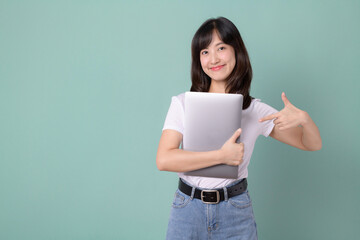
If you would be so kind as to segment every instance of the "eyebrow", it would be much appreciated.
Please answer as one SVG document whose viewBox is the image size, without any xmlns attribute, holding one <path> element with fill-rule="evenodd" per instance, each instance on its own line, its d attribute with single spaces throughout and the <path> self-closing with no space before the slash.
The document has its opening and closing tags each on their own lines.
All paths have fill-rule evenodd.
<svg viewBox="0 0 360 240">
<path fill-rule="evenodd" d="M 216 46 L 217 46 L 221 44 L 226 44 L 224 42 L 220 42 L 215 45 Z M 204 49 L 208 49 L 206 48 L 208 47 L 204 48 Z M 202 50 L 203 50 L 203 49 L 202 48 Z"/>
</svg>

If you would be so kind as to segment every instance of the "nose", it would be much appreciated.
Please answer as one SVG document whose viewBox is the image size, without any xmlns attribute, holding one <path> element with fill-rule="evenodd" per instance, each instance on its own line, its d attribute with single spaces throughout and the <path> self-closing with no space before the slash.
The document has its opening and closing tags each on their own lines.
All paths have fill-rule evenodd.
<svg viewBox="0 0 360 240">
<path fill-rule="evenodd" d="M 219 61 L 219 59 L 216 52 L 211 54 L 211 58 L 210 61 L 211 59 L 211 64 L 214 65 L 218 63 Z"/>
</svg>

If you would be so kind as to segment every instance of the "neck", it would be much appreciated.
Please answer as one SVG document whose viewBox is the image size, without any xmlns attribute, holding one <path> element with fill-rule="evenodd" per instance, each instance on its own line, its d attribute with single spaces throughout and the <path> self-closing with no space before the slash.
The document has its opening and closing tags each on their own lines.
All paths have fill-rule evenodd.
<svg viewBox="0 0 360 240">
<path fill-rule="evenodd" d="M 226 85 L 224 81 L 219 81 L 211 80 L 210 89 L 209 87 L 209 92 L 214 93 L 226 93 L 225 90 Z"/>
</svg>

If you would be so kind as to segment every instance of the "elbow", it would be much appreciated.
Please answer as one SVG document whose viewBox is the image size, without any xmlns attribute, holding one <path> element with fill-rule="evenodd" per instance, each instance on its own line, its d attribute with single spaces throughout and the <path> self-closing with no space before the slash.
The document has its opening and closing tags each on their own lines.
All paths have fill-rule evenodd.
<svg viewBox="0 0 360 240">
<path fill-rule="evenodd" d="M 320 142 L 319 146 L 316 151 L 318 151 L 322 149 L 322 143 Z"/>
<path fill-rule="evenodd" d="M 156 164 L 159 171 L 166 171 L 166 167 L 165 162 L 163 158 L 159 156 L 157 156 L 156 160 Z"/>
<path fill-rule="evenodd" d="M 170 153 L 169 155 L 169 150 L 164 150 L 166 151 L 162 151 L 158 152 L 156 159 L 156 164 L 159 171 L 165 171 L 174 172 L 174 166 L 173 159 L 171 155 Z"/>
<path fill-rule="evenodd" d="M 318 151 L 322 149 L 322 142 L 320 141 L 318 145 L 317 143 L 317 145 L 307 149 L 307 151 Z"/>
<path fill-rule="evenodd" d="M 165 167 L 164 164 L 160 163 L 157 161 L 157 167 L 159 171 L 165 171 Z"/>
<path fill-rule="evenodd" d="M 315 150 L 316 151 L 318 151 L 322 149 L 322 141 L 321 138 Z"/>
</svg>

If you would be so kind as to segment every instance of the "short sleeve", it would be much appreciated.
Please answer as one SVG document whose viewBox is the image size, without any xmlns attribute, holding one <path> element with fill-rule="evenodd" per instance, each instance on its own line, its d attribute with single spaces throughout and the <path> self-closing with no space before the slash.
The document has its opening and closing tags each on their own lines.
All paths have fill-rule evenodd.
<svg viewBox="0 0 360 240">
<path fill-rule="evenodd" d="M 257 103 L 256 108 L 258 116 L 258 119 L 278 112 L 278 110 L 272 107 L 265 103 L 261 102 L 260 103 L 260 99 Z M 275 125 L 273 122 L 273 120 L 269 120 L 261 123 L 260 124 L 260 134 L 266 137 L 268 137 L 272 130 Z"/>
<path fill-rule="evenodd" d="M 175 96 L 173 96 L 171 102 L 164 124 L 163 129 L 161 130 L 170 129 L 175 130 L 183 134 L 184 130 L 184 110 L 179 99 Z"/>
</svg>

